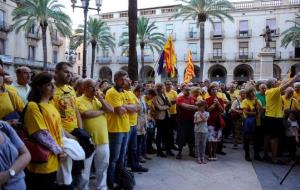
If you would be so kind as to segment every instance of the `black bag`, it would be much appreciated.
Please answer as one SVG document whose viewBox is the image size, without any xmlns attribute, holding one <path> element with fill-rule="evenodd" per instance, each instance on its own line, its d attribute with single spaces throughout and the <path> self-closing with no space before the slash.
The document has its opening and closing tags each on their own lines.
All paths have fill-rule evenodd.
<svg viewBox="0 0 300 190">
<path fill-rule="evenodd" d="M 83 129 L 79 128 L 75 128 L 71 133 L 73 135 L 77 138 L 79 143 L 85 152 L 86 158 L 88 158 L 92 155 L 95 150 L 95 147 L 92 141 L 91 137 L 87 131 Z"/>
<path fill-rule="evenodd" d="M 116 181 L 117 183 L 120 187 L 121 188 L 125 190 L 133 190 L 133 189 L 136 184 L 135 180 L 134 175 L 133 173 L 124 168 L 120 168 L 116 170 Z"/>
</svg>

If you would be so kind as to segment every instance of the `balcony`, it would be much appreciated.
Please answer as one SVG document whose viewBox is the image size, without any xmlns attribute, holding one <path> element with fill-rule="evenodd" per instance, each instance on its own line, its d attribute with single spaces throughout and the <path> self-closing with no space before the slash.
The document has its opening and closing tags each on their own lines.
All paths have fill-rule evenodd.
<svg viewBox="0 0 300 190">
<path fill-rule="evenodd" d="M 221 53 L 215 54 L 217 53 L 210 53 L 209 55 L 208 53 L 208 58 L 210 62 L 225 62 L 226 58 L 225 59 L 225 54 Z"/>
<path fill-rule="evenodd" d="M 300 59 L 300 55 L 296 55 L 294 51 L 290 51 L 289 54 L 289 59 L 294 60 L 295 60 L 299 61 Z"/>
<path fill-rule="evenodd" d="M 96 63 L 103 64 L 111 64 L 112 62 L 112 57 L 110 56 L 97 56 L 96 59 Z"/>
<path fill-rule="evenodd" d="M 8 55 L 0 55 L 0 59 L 5 63 L 13 63 L 14 62 L 14 58 L 12 56 Z"/>
<path fill-rule="evenodd" d="M 239 62 L 245 62 L 253 60 L 253 52 L 245 52 L 241 53 L 236 53 L 235 58 L 236 61 Z"/>
<path fill-rule="evenodd" d="M 25 66 L 32 67 L 42 69 L 40 68 L 44 68 L 43 67 L 44 62 L 43 61 L 29 60 L 24 58 L 16 57 L 14 58 L 14 62 L 16 65 Z M 47 64 L 47 68 L 51 70 L 54 70 L 56 65 L 57 64 L 53 64 L 49 62 Z"/>
<path fill-rule="evenodd" d="M 51 35 L 51 41 L 52 45 L 59 46 L 63 45 L 63 40 L 58 37 L 55 35 Z"/>
<path fill-rule="evenodd" d="M 154 61 L 154 59 L 153 55 L 149 54 L 151 55 L 144 55 L 144 63 L 153 63 Z M 141 62 L 141 55 L 138 55 L 139 62 Z"/>
<path fill-rule="evenodd" d="M 5 22 L 0 22 L 0 31 L 3 32 L 7 33 L 11 31 L 11 29 L 12 29 L 10 25 Z"/>
<path fill-rule="evenodd" d="M 171 35 L 174 42 L 176 39 L 176 34 L 174 33 L 165 33 L 165 35 L 164 35 L 167 40 L 170 34 Z"/>
<path fill-rule="evenodd" d="M 129 60 L 128 56 L 118 56 L 118 58 L 117 62 L 120 64 L 128 64 Z"/>
<path fill-rule="evenodd" d="M 224 35 L 223 31 L 219 32 L 213 31 L 211 31 L 210 36 L 211 40 L 213 40 L 224 39 Z"/>
<path fill-rule="evenodd" d="M 192 61 L 195 62 L 199 62 L 200 60 L 200 54 L 196 53 L 192 53 Z M 188 54 L 185 54 L 184 56 L 184 60 L 187 61 L 188 61 Z"/>
<path fill-rule="evenodd" d="M 199 40 L 200 38 L 199 32 L 195 32 L 189 31 L 191 32 L 187 32 L 186 35 L 186 40 L 190 41 L 191 40 Z"/>
<path fill-rule="evenodd" d="M 238 39 L 249 38 L 252 36 L 252 31 L 251 30 L 243 31 L 238 30 L 237 33 L 237 37 Z"/>
<path fill-rule="evenodd" d="M 26 38 L 31 39 L 38 40 L 42 39 L 41 38 L 38 32 L 33 33 L 31 32 L 30 32 L 26 34 Z"/>
</svg>

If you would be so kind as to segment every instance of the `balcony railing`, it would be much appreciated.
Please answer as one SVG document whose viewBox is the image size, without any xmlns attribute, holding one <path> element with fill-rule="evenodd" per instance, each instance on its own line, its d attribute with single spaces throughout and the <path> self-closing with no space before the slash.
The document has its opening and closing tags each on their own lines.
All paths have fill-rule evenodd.
<svg viewBox="0 0 300 190">
<path fill-rule="evenodd" d="M 55 35 L 51 35 L 51 41 L 53 45 L 59 46 L 63 45 L 63 40 L 56 36 Z"/>
<path fill-rule="evenodd" d="M 118 61 L 116 61 L 120 64 L 128 64 L 129 60 L 130 59 L 126 56 L 118 56 Z"/>
<path fill-rule="evenodd" d="M 209 55 L 208 53 L 209 61 L 212 62 L 224 62 L 226 60 L 225 55 L 224 53 L 220 53 L 218 54 L 214 53 L 210 53 Z"/>
<path fill-rule="evenodd" d="M 170 36 L 168 35 L 171 35 L 174 42 L 176 39 L 176 34 L 174 33 L 165 33 L 165 37 L 166 39 Z"/>
<path fill-rule="evenodd" d="M 199 62 L 200 60 L 200 54 L 196 53 L 192 53 L 192 61 L 195 62 Z M 184 60 L 187 61 L 188 61 L 188 54 L 185 54 L 184 56 Z"/>
<path fill-rule="evenodd" d="M 235 59 L 236 61 L 240 62 L 244 62 L 253 60 L 253 52 L 246 52 L 240 53 L 241 52 L 237 53 L 236 52 Z"/>
<path fill-rule="evenodd" d="M 296 60 L 300 60 L 300 55 L 296 55 L 294 51 L 290 51 L 289 54 L 289 58 L 292 59 Z"/>
<path fill-rule="evenodd" d="M 14 61 L 14 57 L 13 57 L 9 55 L 0 55 L 0 59 L 5 63 L 13 63 Z"/>
<path fill-rule="evenodd" d="M 39 34 L 40 33 L 35 32 L 35 33 L 30 32 L 26 34 L 26 38 L 35 39 L 36 40 L 40 40 L 41 38 Z"/>
<path fill-rule="evenodd" d="M 237 30 L 237 38 L 250 38 L 252 35 L 252 31 L 250 30 L 245 31 Z"/>
<path fill-rule="evenodd" d="M 195 32 L 189 31 L 191 32 L 187 32 L 186 35 L 186 40 L 199 40 L 200 38 L 199 32 Z"/>
<path fill-rule="evenodd" d="M 5 22 L 0 22 L 0 31 L 5 32 L 6 32 L 6 33 L 11 31 L 11 26 Z"/>
<path fill-rule="evenodd" d="M 224 37 L 224 33 L 222 30 L 220 34 L 220 32 L 212 31 L 211 30 L 210 37 L 212 39 L 223 39 Z"/>
<path fill-rule="evenodd" d="M 96 62 L 100 64 L 111 64 L 112 62 L 112 57 L 110 56 L 97 56 L 96 58 Z"/>
<path fill-rule="evenodd" d="M 144 55 L 144 63 L 153 63 L 154 61 L 154 59 L 153 55 L 149 54 L 151 55 Z M 139 62 L 141 62 L 141 55 L 138 55 Z"/>
</svg>

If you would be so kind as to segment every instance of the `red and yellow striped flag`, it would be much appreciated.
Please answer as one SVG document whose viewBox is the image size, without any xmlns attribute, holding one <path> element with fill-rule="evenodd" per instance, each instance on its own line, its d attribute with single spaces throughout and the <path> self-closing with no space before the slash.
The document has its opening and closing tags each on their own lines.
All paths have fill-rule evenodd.
<svg viewBox="0 0 300 190">
<path fill-rule="evenodd" d="M 190 50 L 188 54 L 188 59 L 186 68 L 184 77 L 184 81 L 185 83 L 189 83 L 192 78 L 195 77 L 194 69 L 194 65 L 192 61 L 192 53 Z"/>
<path fill-rule="evenodd" d="M 170 74 L 172 78 L 175 76 L 175 68 L 176 60 L 175 49 L 173 41 L 171 35 L 168 38 L 164 47 L 164 57 L 166 65 L 166 72 Z"/>
</svg>

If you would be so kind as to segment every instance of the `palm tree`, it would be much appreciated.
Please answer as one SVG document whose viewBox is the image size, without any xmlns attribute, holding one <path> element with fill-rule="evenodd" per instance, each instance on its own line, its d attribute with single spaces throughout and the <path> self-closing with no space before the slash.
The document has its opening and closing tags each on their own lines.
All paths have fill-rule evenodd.
<svg viewBox="0 0 300 190">
<path fill-rule="evenodd" d="M 87 38 L 88 44 L 90 43 L 92 47 L 92 53 L 91 74 L 91 78 L 93 78 L 94 69 L 95 57 L 96 47 L 98 51 L 98 49 L 101 48 L 103 52 L 104 53 L 107 48 L 110 48 L 112 52 L 113 51 L 115 46 L 114 40 L 115 40 L 111 33 L 109 28 L 106 23 L 102 20 L 95 18 L 90 18 L 87 23 Z M 79 28 L 75 30 L 75 33 L 73 37 L 73 45 L 75 49 L 83 43 L 83 39 L 84 27 L 83 25 L 79 25 Z"/>
<path fill-rule="evenodd" d="M 13 10 L 12 14 L 13 18 L 13 29 L 18 33 L 23 28 L 27 34 L 33 26 L 37 26 L 37 33 L 41 29 L 42 33 L 43 55 L 43 60 L 44 64 L 43 66 L 43 70 L 47 70 L 47 31 L 48 27 L 51 31 L 57 30 L 62 36 L 69 36 L 71 33 L 71 18 L 60 9 L 65 7 L 57 2 L 59 0 L 22 0 L 17 7 Z"/>
<path fill-rule="evenodd" d="M 197 21 L 197 25 L 200 26 L 200 66 L 201 70 L 200 75 L 200 80 L 203 80 L 203 75 L 204 69 L 203 71 L 204 59 L 204 39 L 205 23 L 208 19 L 212 24 L 213 22 L 212 17 L 214 17 L 224 22 L 224 17 L 228 18 L 229 20 L 233 21 L 233 17 L 228 14 L 228 10 L 233 8 L 232 4 L 227 0 L 189 0 L 191 1 L 185 0 L 178 0 L 184 3 L 184 5 L 180 5 L 179 8 L 179 12 L 174 15 L 175 19 L 176 18 L 180 16 L 183 16 L 183 21 L 184 21 L 189 18 L 191 18 Z"/>
<path fill-rule="evenodd" d="M 129 29 L 128 27 L 129 39 L 129 54 L 128 73 L 131 80 L 136 81 L 138 80 L 138 65 L 136 48 L 137 28 L 137 0 L 128 0 L 128 21 Z"/>
<path fill-rule="evenodd" d="M 288 20 L 285 22 L 294 24 L 295 25 L 289 28 L 283 32 L 282 33 L 283 37 L 281 41 L 281 46 L 286 48 L 290 43 L 295 46 L 296 44 L 300 42 L 300 22 L 296 20 L 297 21 L 292 20 Z M 300 15 L 298 14 L 296 14 L 296 18 L 300 17 Z"/>
<path fill-rule="evenodd" d="M 155 22 L 149 22 L 149 19 L 144 17 L 140 17 L 139 19 L 138 17 L 137 30 L 137 40 L 136 44 L 140 46 L 141 52 L 141 59 L 142 67 L 141 78 L 143 83 L 145 78 L 144 73 L 144 49 L 145 47 L 149 47 L 149 48 L 153 54 L 155 49 L 158 53 L 162 50 L 165 40 L 164 36 L 162 33 L 156 32 L 154 31 L 158 29 L 159 28 L 155 26 Z M 125 46 L 125 48 L 128 44 L 128 32 L 124 32 L 121 37 L 121 39 L 119 43 L 119 46 Z M 122 50 L 127 52 L 127 49 Z"/>
</svg>

